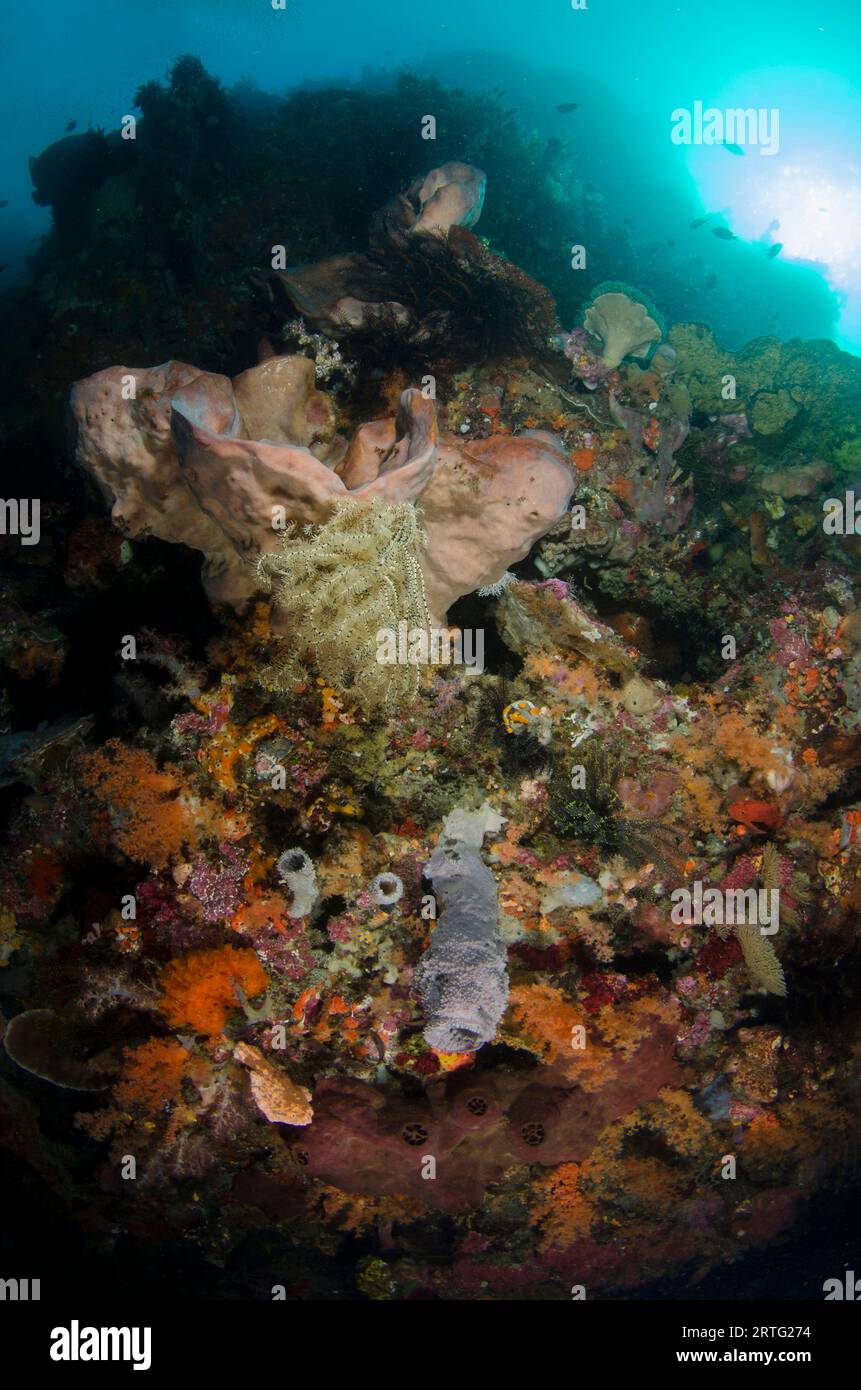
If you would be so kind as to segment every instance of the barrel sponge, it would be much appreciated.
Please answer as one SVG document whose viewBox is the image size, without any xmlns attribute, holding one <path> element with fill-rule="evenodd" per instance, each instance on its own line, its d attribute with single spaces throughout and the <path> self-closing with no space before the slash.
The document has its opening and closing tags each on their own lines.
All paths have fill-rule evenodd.
<svg viewBox="0 0 861 1390">
<path fill-rule="evenodd" d="M 478 853 L 485 832 L 499 829 L 503 820 L 486 804 L 476 813 L 457 810 L 447 818 L 441 839 L 425 870 L 442 911 L 429 948 L 416 970 L 415 985 L 427 1018 L 424 1034 L 427 1045 L 441 1052 L 473 1052 L 494 1038 L 508 999 L 508 980 L 505 949 L 499 937 L 499 908 L 495 880 Z"/>
</svg>

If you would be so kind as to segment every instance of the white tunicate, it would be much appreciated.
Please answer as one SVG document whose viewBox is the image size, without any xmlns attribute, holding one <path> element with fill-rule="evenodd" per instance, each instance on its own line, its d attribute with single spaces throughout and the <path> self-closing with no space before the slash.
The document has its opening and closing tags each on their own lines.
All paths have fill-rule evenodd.
<svg viewBox="0 0 861 1390">
<path fill-rule="evenodd" d="M 389 907 L 394 905 L 402 898 L 404 891 L 404 886 L 402 881 L 397 875 L 384 872 L 376 877 L 370 885 L 369 892 L 372 899 L 375 904 L 382 907 Z"/>
<path fill-rule="evenodd" d="M 545 916 L 560 907 L 577 908 L 590 907 L 603 900 L 603 893 L 601 887 L 585 874 L 574 872 L 564 872 L 547 888 L 540 901 L 540 910 Z"/>
<path fill-rule="evenodd" d="M 290 913 L 291 917 L 305 917 L 310 913 L 317 896 L 317 882 L 315 869 L 309 856 L 302 849 L 296 848 L 285 851 L 279 858 L 276 864 L 276 870 L 282 882 L 291 890 L 293 897 Z"/>
</svg>

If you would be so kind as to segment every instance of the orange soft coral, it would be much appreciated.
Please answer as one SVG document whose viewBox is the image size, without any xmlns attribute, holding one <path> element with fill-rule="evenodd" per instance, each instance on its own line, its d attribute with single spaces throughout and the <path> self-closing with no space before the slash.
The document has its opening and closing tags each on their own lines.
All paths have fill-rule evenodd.
<svg viewBox="0 0 861 1390">
<path fill-rule="evenodd" d="M 622 1057 L 631 1057 L 653 1032 L 657 1023 L 663 1023 L 675 1028 L 679 1023 L 679 1007 L 673 995 L 656 993 L 639 998 L 635 997 L 600 1009 L 597 1019 L 603 1042 L 610 1044 Z"/>
<path fill-rule="evenodd" d="M 104 835 L 131 858 L 157 869 L 165 868 L 172 859 L 179 857 L 185 848 L 193 848 L 197 840 L 197 832 L 191 808 L 182 798 L 180 783 L 170 767 L 160 771 L 146 750 L 127 747 L 114 738 L 101 749 L 86 756 L 81 765 L 83 784 L 93 791 L 101 806 Z"/>
<path fill-rule="evenodd" d="M 702 831 L 721 831 L 725 821 L 720 797 L 707 777 L 698 775 L 683 777 L 684 808 L 686 817 L 691 825 Z"/>
<path fill-rule="evenodd" d="M 586 1090 L 597 1090 L 603 1082 L 610 1051 L 595 1037 L 590 1018 L 581 1006 L 572 1002 L 562 991 L 544 982 L 512 986 L 509 999 L 509 1016 L 513 1024 L 511 1031 L 503 1028 L 504 1040 L 531 1049 L 546 1065 L 557 1063 Z M 583 1038 L 589 1042 L 587 1046 L 582 1045 Z"/>
<path fill-rule="evenodd" d="M 552 1066 L 587 1092 L 596 1093 L 618 1081 L 620 1070 L 655 1033 L 678 1025 L 678 1006 L 671 998 L 659 992 L 641 997 L 619 998 L 596 1014 L 544 981 L 512 986 L 509 998 L 509 1010 L 503 1029 L 504 1041 L 532 1050 L 545 1065 Z"/>
<path fill-rule="evenodd" d="M 573 1029 L 584 1024 L 583 1011 L 577 1007 L 561 991 L 544 982 L 512 986 L 508 1002 L 512 1018 L 516 1025 L 516 1036 L 545 1060 L 551 1063 L 571 1049 Z"/>
<path fill-rule="evenodd" d="M 551 1248 L 564 1249 L 589 1236 L 593 1208 L 582 1191 L 581 1172 L 582 1165 L 578 1163 L 563 1163 L 539 1178 L 536 1185 L 536 1199 L 532 1207 L 530 1218 L 532 1224 L 541 1228 L 541 1249 L 546 1250 Z"/>
<path fill-rule="evenodd" d="M 171 1039 L 152 1039 L 126 1053 L 125 1072 L 114 1093 L 118 1104 L 124 1107 L 139 1106 L 150 1112 L 157 1112 L 175 1098 L 178 1093 L 188 1054 L 181 1044 Z"/>
<path fill-rule="evenodd" d="M 242 903 L 230 919 L 230 927 L 238 933 L 249 935 L 270 925 L 282 933 L 285 929 L 285 923 L 289 913 L 289 906 L 287 900 L 283 895 L 267 891 L 259 885 L 246 882 L 244 888 L 246 901 Z"/>
<path fill-rule="evenodd" d="M 199 951 L 169 963 L 162 973 L 161 982 L 163 991 L 160 1008 L 170 1023 L 177 1027 L 190 1027 L 199 1033 L 216 1038 L 223 1030 L 230 1010 L 237 1007 L 240 1001 L 237 988 L 247 997 L 252 997 L 267 989 L 268 978 L 254 952 L 249 949 L 225 946 Z"/>
<path fill-rule="evenodd" d="M 714 736 L 715 746 L 744 771 L 756 771 L 767 773 L 779 765 L 780 759 L 774 740 L 751 730 L 749 712 L 733 711 L 719 720 Z"/>
<path fill-rule="evenodd" d="M 529 680 L 539 681 L 544 687 L 545 698 L 549 699 L 553 696 L 568 697 L 566 701 L 558 701 L 560 712 L 571 699 L 592 709 L 597 707 L 599 699 L 599 682 L 592 667 L 586 661 L 572 666 L 557 655 L 540 652 L 527 654 L 524 663 L 524 676 Z"/>
</svg>

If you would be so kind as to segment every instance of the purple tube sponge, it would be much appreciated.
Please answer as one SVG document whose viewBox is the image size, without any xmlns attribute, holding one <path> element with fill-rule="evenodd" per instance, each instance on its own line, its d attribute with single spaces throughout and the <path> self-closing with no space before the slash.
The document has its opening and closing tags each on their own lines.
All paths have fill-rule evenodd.
<svg viewBox="0 0 861 1390">
<path fill-rule="evenodd" d="M 424 1035 L 429 1046 L 442 1052 L 472 1052 L 493 1039 L 509 998 L 506 951 L 499 937 L 499 909 L 495 879 L 478 854 L 485 832 L 499 829 L 503 820 L 485 803 L 479 812 L 454 811 L 447 819 L 438 845 L 425 870 L 442 911 L 428 950 L 415 971 L 415 985 L 427 1018 Z"/>
</svg>

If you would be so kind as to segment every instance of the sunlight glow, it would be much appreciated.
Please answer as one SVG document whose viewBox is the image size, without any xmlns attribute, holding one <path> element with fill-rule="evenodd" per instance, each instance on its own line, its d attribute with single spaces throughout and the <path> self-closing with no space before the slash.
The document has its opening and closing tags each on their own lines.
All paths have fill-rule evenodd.
<svg viewBox="0 0 861 1390">
<path fill-rule="evenodd" d="M 738 229 L 742 235 L 760 235 L 772 218 L 780 224 L 770 232 L 772 240 L 783 243 L 785 258 L 817 262 L 825 266 L 832 284 L 846 292 L 861 285 L 861 180 L 858 169 L 851 170 L 853 181 L 833 179 L 809 166 L 789 165 L 776 171 L 773 179 L 758 179 L 755 198 L 737 219 Z"/>
</svg>

